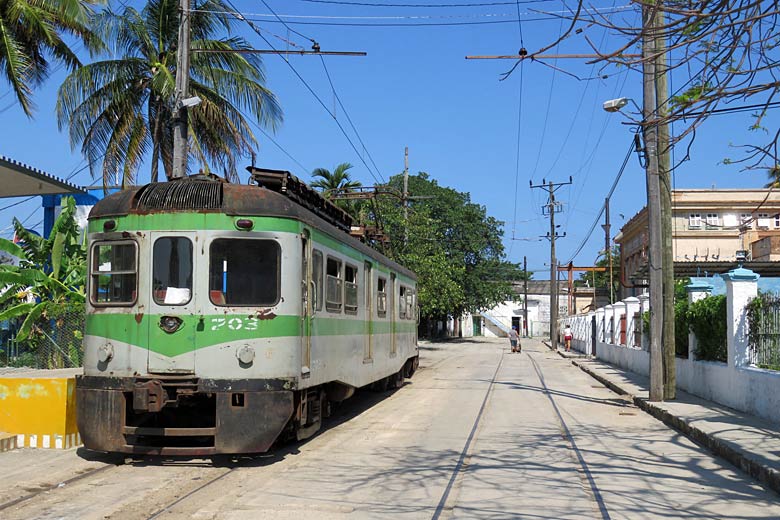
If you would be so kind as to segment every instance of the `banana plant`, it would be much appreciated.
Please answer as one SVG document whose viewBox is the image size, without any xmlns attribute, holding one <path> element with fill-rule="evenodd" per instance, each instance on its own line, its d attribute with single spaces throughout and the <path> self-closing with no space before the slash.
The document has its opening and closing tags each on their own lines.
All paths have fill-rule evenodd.
<svg viewBox="0 0 780 520">
<path fill-rule="evenodd" d="M 0 264 L 0 285 L 3 289 L 0 295 L 0 320 L 24 319 L 17 334 L 17 340 L 24 341 L 33 333 L 40 331 L 40 325 L 61 315 L 66 311 L 83 309 L 85 298 L 86 266 L 86 247 L 75 218 L 76 207 L 73 197 L 68 196 L 48 238 L 41 237 L 27 230 L 16 218 L 13 223 L 19 243 L 0 237 L 0 250 L 19 259 L 19 265 Z"/>
</svg>

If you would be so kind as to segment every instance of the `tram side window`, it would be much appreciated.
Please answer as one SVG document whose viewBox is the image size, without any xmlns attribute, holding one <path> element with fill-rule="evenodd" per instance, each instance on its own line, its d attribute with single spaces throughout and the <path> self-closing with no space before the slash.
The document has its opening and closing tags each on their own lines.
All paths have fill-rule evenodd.
<svg viewBox="0 0 780 520">
<path fill-rule="evenodd" d="M 91 300 L 94 305 L 129 305 L 135 302 L 137 291 L 137 268 L 136 261 L 137 244 L 131 240 L 122 242 L 103 242 L 97 243 L 92 247 L 91 276 Z"/>
<path fill-rule="evenodd" d="M 319 250 L 314 250 L 313 255 L 312 277 L 315 284 L 314 301 L 314 308 L 318 311 L 322 310 L 323 304 L 323 265 L 322 267 L 323 258 L 322 254 Z"/>
<path fill-rule="evenodd" d="M 342 284 L 341 261 L 327 256 L 326 269 L 326 279 L 327 283 L 326 298 L 326 310 L 333 312 L 341 312 L 342 302 Z"/>
<path fill-rule="evenodd" d="M 358 305 L 358 286 L 357 281 L 358 271 L 357 267 L 347 264 L 345 268 L 344 286 L 345 298 L 344 305 L 346 313 L 355 314 L 357 313 Z"/>
<path fill-rule="evenodd" d="M 407 288 L 404 286 L 400 286 L 399 295 L 399 319 L 406 319 L 407 309 L 407 303 L 406 296 Z"/>
<path fill-rule="evenodd" d="M 155 241 L 153 249 L 153 298 L 155 303 L 163 305 L 183 305 L 191 301 L 193 266 L 193 248 L 192 243 L 188 238 L 180 237 L 164 237 Z"/>
<path fill-rule="evenodd" d="M 415 318 L 415 291 L 412 289 L 407 289 L 407 319 L 411 320 Z"/>
<path fill-rule="evenodd" d="M 210 246 L 209 277 L 209 294 L 211 302 L 217 305 L 248 306 L 273 306 L 280 300 L 280 264 L 281 248 L 277 242 L 270 240 L 238 239 L 215 239 Z"/>
<path fill-rule="evenodd" d="M 387 309 L 387 283 L 386 278 L 378 277 L 377 292 L 377 313 L 379 317 L 385 317 Z"/>
</svg>

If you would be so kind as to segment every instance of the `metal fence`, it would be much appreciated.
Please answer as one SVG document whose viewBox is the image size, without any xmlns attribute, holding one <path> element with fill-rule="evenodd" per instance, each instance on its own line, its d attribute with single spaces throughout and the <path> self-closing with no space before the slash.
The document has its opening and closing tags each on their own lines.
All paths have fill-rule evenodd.
<svg viewBox="0 0 780 520">
<path fill-rule="evenodd" d="M 10 323 L 0 336 L 0 367 L 26 367 L 40 369 L 73 368 L 82 366 L 83 354 L 84 312 L 63 312 L 59 317 L 43 320 L 36 325 L 30 336 L 23 341 L 17 340 L 16 333 L 19 324 Z"/>
<path fill-rule="evenodd" d="M 761 294 L 756 297 L 760 300 L 751 305 L 749 312 L 750 325 L 749 330 L 749 347 L 748 352 L 750 364 L 762 368 L 774 370 L 780 370 L 780 296 L 776 295 Z"/>
</svg>

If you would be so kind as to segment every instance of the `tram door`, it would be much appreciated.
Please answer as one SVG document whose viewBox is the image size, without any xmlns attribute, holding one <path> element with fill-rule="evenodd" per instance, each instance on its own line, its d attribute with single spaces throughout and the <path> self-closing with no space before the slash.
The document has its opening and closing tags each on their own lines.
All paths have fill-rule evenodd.
<svg viewBox="0 0 780 520">
<path fill-rule="evenodd" d="M 372 265 L 370 262 L 365 262 L 364 267 L 365 302 L 364 308 L 366 313 L 364 331 L 365 338 L 364 349 L 364 360 L 370 360 L 373 356 L 373 312 L 374 308 L 373 303 L 373 294 Z"/>
<path fill-rule="evenodd" d="M 151 232 L 150 237 L 152 253 L 150 269 L 151 275 L 148 319 L 148 373 L 194 373 L 196 336 L 199 323 L 196 308 L 193 273 L 197 272 L 197 257 L 195 245 L 195 232 Z"/>
<path fill-rule="evenodd" d="M 316 305 L 314 301 L 317 297 L 318 293 L 318 288 L 313 278 L 312 251 L 312 243 L 309 230 L 304 230 L 302 234 L 302 275 L 301 279 L 302 295 L 302 309 L 301 332 L 302 345 L 301 356 L 301 374 L 304 378 L 310 376 L 311 358 L 312 324 L 314 310 Z"/>
</svg>

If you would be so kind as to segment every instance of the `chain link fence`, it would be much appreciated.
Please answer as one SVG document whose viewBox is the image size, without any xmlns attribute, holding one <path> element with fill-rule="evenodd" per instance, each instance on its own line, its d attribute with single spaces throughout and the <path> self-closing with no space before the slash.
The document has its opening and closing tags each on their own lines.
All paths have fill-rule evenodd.
<svg viewBox="0 0 780 520">
<path fill-rule="evenodd" d="M 40 321 L 35 325 L 31 334 L 23 341 L 16 339 L 17 331 L 21 321 L 4 322 L 0 331 L 0 367 L 24 367 L 40 369 L 74 368 L 82 366 L 83 356 L 84 312 L 64 311 L 56 317 Z"/>
</svg>

